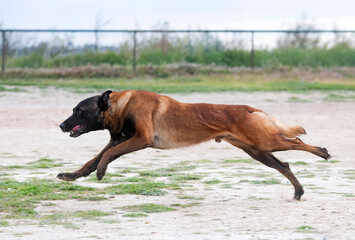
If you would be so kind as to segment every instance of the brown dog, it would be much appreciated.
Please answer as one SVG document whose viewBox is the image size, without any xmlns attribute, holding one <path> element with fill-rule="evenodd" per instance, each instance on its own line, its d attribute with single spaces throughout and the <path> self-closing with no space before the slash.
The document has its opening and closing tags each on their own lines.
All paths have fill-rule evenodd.
<svg viewBox="0 0 355 240">
<path fill-rule="evenodd" d="M 331 158 L 326 149 L 305 144 L 297 136 L 301 134 L 305 134 L 305 130 L 299 126 L 290 127 L 260 110 L 244 105 L 219 105 L 198 103 L 198 104 L 181 103 L 169 97 L 150 92 L 133 90 L 116 92 L 107 91 L 100 96 L 95 96 L 84 100 L 75 107 L 72 115 L 60 125 L 64 132 L 71 132 L 70 136 L 75 137 L 90 131 L 108 129 L 111 135 L 111 139 L 108 145 L 93 159 L 87 163 L 80 169 L 71 173 L 62 173 L 58 175 L 59 179 L 70 181 L 89 174 L 97 169 L 97 177 L 100 181 L 105 174 L 108 164 L 122 155 L 149 147 L 161 149 L 168 149 L 182 147 L 200 143 L 213 139 L 217 142 L 224 140 L 243 150 L 253 158 L 268 166 L 276 169 L 290 180 L 295 189 L 294 199 L 300 199 L 304 192 L 302 187 L 291 171 L 288 163 L 279 160 L 270 152 L 290 150 L 301 150 L 310 152 L 325 159 Z"/>
</svg>

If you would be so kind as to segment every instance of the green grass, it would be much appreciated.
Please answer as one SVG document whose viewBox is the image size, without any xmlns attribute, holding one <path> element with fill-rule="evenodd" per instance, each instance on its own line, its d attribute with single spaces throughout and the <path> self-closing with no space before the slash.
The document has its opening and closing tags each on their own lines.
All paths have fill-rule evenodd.
<svg viewBox="0 0 355 240">
<path fill-rule="evenodd" d="M 7 218 L 37 218 L 37 213 L 34 207 L 42 201 L 74 199 L 84 201 L 97 201 L 106 200 L 107 198 L 101 195 L 111 194 L 109 195 L 124 194 L 146 195 L 155 196 L 160 196 L 167 193 L 161 189 L 167 189 L 176 190 L 181 188 L 176 184 L 172 184 L 148 182 L 142 182 L 131 184 L 120 184 L 107 187 L 103 189 L 99 189 L 81 186 L 66 182 L 55 182 L 43 179 L 42 180 L 34 179 L 24 182 L 20 182 L 12 180 L 6 180 L 6 179 L 0 182 L 0 212 L 5 213 Z M 89 214 L 93 215 L 101 213 L 89 212 Z"/>
<path fill-rule="evenodd" d="M 143 195 L 156 196 L 160 196 L 166 194 L 166 191 L 161 190 L 164 189 L 179 189 L 179 186 L 176 184 L 157 183 L 153 182 L 141 182 L 143 183 L 127 184 L 120 184 L 112 186 L 106 187 L 104 190 L 105 193 L 110 194 L 128 194 Z"/>
<path fill-rule="evenodd" d="M 71 229 L 78 229 L 79 227 L 70 221 L 74 221 L 74 218 L 80 218 L 84 220 L 98 221 L 102 217 L 103 217 L 111 215 L 113 214 L 109 212 L 105 212 L 94 210 L 89 210 L 87 211 L 78 211 L 72 212 L 56 213 L 52 214 L 44 215 L 39 218 L 40 224 L 45 225 L 62 225 L 66 228 Z"/>
<path fill-rule="evenodd" d="M 305 233 L 310 233 L 315 232 L 316 229 L 310 226 L 306 225 L 303 225 L 296 228 L 297 233 L 298 232 Z"/>
<path fill-rule="evenodd" d="M 344 177 L 351 180 L 355 180 L 355 169 L 350 169 L 343 171 L 343 174 L 346 176 Z"/>
<path fill-rule="evenodd" d="M 262 74 L 259 72 L 254 73 L 249 72 L 235 74 L 226 73 L 228 74 L 210 75 L 182 76 L 173 76 L 166 78 L 143 77 L 130 79 L 120 78 L 115 79 L 111 78 L 67 78 L 63 79 L 51 78 L 0 78 L 0 85 L 23 86 L 36 86 L 42 88 L 52 86 L 60 88 L 72 89 L 76 91 L 85 89 L 88 90 L 103 90 L 109 88 L 115 90 L 124 90 L 128 89 L 145 90 L 157 92 L 174 93 L 207 92 L 236 91 L 281 91 L 304 92 L 312 90 L 355 90 L 355 82 L 353 77 L 341 79 L 325 79 L 321 81 L 314 81 L 311 75 L 309 80 L 305 81 L 302 76 L 292 76 L 291 74 L 283 76 L 279 76 L 276 74 L 266 72 Z"/>
<path fill-rule="evenodd" d="M 160 177 L 173 176 L 178 174 L 179 172 L 183 171 L 187 171 L 197 168 L 194 166 L 172 166 L 174 167 L 165 168 L 161 168 L 153 170 L 141 171 L 139 173 L 140 176 L 155 177 Z"/>
<path fill-rule="evenodd" d="M 12 88 L 0 86 L 0 92 L 27 92 L 27 90 L 18 88 Z"/>
<path fill-rule="evenodd" d="M 302 103 L 307 102 L 311 102 L 310 100 L 304 99 L 294 96 L 293 97 L 289 97 L 287 101 L 288 102 Z"/>
<path fill-rule="evenodd" d="M 207 180 L 203 182 L 206 184 L 217 184 L 223 182 L 221 180 L 215 179 L 211 179 L 213 180 Z"/>
<path fill-rule="evenodd" d="M 297 161 L 291 164 L 298 165 L 308 165 L 308 163 L 303 161 Z"/>
<path fill-rule="evenodd" d="M 86 211 L 77 211 L 70 214 L 72 217 L 85 219 L 86 220 L 96 220 L 100 217 L 102 217 L 111 215 L 113 214 L 109 212 L 105 212 L 96 210 L 90 210 Z"/>
<path fill-rule="evenodd" d="M 251 180 L 253 181 L 247 180 L 243 180 L 239 181 L 242 183 L 245 182 L 249 182 L 253 184 L 261 184 L 270 185 L 277 184 L 281 184 L 280 180 L 273 178 L 269 178 L 271 179 L 261 180 Z"/>
<path fill-rule="evenodd" d="M 202 34 L 191 37 L 187 35 L 182 37 L 176 36 L 166 36 L 163 41 L 155 37 L 138 41 L 139 50 L 136 61 L 138 65 L 149 65 L 175 64 L 183 62 L 187 63 L 202 64 L 213 64 L 223 66 L 234 66 L 249 67 L 251 64 L 251 51 L 240 47 L 231 49 L 227 48 L 222 40 L 212 34 Z M 294 46 L 275 48 L 270 49 L 262 48 L 258 48 L 254 50 L 254 63 L 256 67 L 272 67 L 283 66 L 298 67 L 307 66 L 312 67 L 351 66 L 355 66 L 355 50 L 349 43 L 343 42 L 333 42 L 330 44 L 319 44 L 316 46 L 309 44 L 303 48 Z M 98 66 L 103 65 L 108 66 L 112 66 L 116 65 L 125 66 L 132 63 L 132 49 L 125 43 L 118 46 L 120 50 L 97 52 L 87 50 L 79 54 L 67 54 L 63 55 L 59 52 L 50 56 L 43 57 L 45 54 L 40 46 L 34 46 L 35 50 L 23 56 L 8 56 L 7 61 L 7 66 L 14 68 L 36 68 L 40 67 L 47 68 L 59 68 L 77 66 Z M 165 71 L 158 71 L 156 74 L 164 75 Z M 193 66 L 189 68 L 188 71 L 194 72 Z M 285 42 L 282 38 L 279 42 Z M 155 71 L 148 68 L 147 71 Z M 54 44 L 47 43 L 49 46 Z"/>
<path fill-rule="evenodd" d="M 9 225 L 8 221 L 4 220 L 0 220 L 0 227 L 5 227 Z"/>
<path fill-rule="evenodd" d="M 47 158 L 41 158 L 41 159 L 31 162 L 28 165 L 32 168 L 48 168 L 59 167 L 63 166 L 63 164 L 57 163 L 55 163 L 55 160 Z"/>
<path fill-rule="evenodd" d="M 228 163 L 242 163 L 255 164 L 256 162 L 255 160 L 251 159 L 228 159 L 223 162 Z"/>
<path fill-rule="evenodd" d="M 121 180 L 123 182 L 147 182 L 148 180 L 147 178 L 139 177 L 132 177 L 128 178 Z"/>
<path fill-rule="evenodd" d="M 202 200 L 205 198 L 201 197 L 197 197 L 189 195 L 186 195 L 182 196 L 178 196 L 179 199 L 183 199 L 194 200 Z"/>
<path fill-rule="evenodd" d="M 309 172 L 305 170 L 301 171 L 299 171 L 295 173 L 296 176 L 306 178 L 314 178 L 315 176 L 315 174 L 311 172 Z"/>
<path fill-rule="evenodd" d="M 264 184 L 268 185 L 273 184 L 281 184 L 280 180 L 272 178 L 270 179 L 260 181 L 258 180 L 252 181 L 253 184 Z"/>
<path fill-rule="evenodd" d="M 130 212 L 136 212 L 153 213 L 157 213 L 164 212 L 175 211 L 175 209 L 170 207 L 164 206 L 166 205 L 161 205 L 157 204 L 147 203 L 148 204 L 134 205 L 127 206 L 120 208 L 123 210 Z"/>
<path fill-rule="evenodd" d="M 353 101 L 355 101 L 355 95 L 344 95 L 332 93 L 330 94 L 329 94 L 325 97 L 324 98 L 325 101 L 336 102 Z"/>
<path fill-rule="evenodd" d="M 63 166 L 63 164 L 61 163 L 56 163 L 56 160 L 50 159 L 46 157 L 40 159 L 29 163 L 25 165 L 10 165 L 5 167 L 5 168 L 12 169 L 44 169 Z"/>
<path fill-rule="evenodd" d="M 200 175 L 196 174 L 182 174 L 180 175 L 176 175 L 172 177 L 172 179 L 179 182 L 183 182 L 191 180 L 199 180 L 203 178 Z"/>
<path fill-rule="evenodd" d="M 316 162 L 325 163 L 337 163 L 341 161 L 333 159 L 331 160 L 320 160 Z"/>
<path fill-rule="evenodd" d="M 26 182 L 19 182 L 10 180 L 0 181 L 0 212 L 8 213 L 7 217 L 12 218 L 34 218 L 37 214 L 34 209 L 36 204 L 43 200 L 57 200 L 72 199 L 81 195 L 90 195 L 90 193 L 94 191 L 94 188 L 78 186 L 65 182 L 54 182 L 46 180 L 37 180 L 36 179 Z"/>
<path fill-rule="evenodd" d="M 143 217 L 147 217 L 148 215 L 147 214 L 139 213 L 130 213 L 128 214 L 123 215 L 123 217 L 140 218 Z"/>
<path fill-rule="evenodd" d="M 117 183 L 120 179 L 118 178 L 123 177 L 124 177 L 124 175 L 117 173 L 111 173 L 109 172 L 105 174 L 104 178 L 100 181 L 98 181 L 96 175 L 94 174 L 87 178 L 86 181 L 102 183 Z"/>
</svg>

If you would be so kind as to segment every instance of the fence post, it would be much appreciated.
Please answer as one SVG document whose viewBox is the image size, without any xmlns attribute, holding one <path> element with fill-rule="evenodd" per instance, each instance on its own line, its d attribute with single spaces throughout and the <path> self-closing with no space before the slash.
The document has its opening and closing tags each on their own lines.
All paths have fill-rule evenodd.
<svg viewBox="0 0 355 240">
<path fill-rule="evenodd" d="M 5 61 L 6 57 L 6 45 L 5 30 L 2 30 L 2 65 L 1 67 L 2 75 L 6 74 L 5 73 L 5 63 L 6 59 Z"/>
<path fill-rule="evenodd" d="M 136 44 L 137 46 L 136 37 L 137 31 L 134 31 L 133 34 L 133 58 L 132 65 L 133 71 L 136 71 L 136 52 L 137 54 L 136 47 L 137 47 Z"/>
<path fill-rule="evenodd" d="M 254 31 L 251 31 L 251 69 L 253 70 L 255 66 L 254 57 L 255 59 L 254 44 Z"/>
</svg>

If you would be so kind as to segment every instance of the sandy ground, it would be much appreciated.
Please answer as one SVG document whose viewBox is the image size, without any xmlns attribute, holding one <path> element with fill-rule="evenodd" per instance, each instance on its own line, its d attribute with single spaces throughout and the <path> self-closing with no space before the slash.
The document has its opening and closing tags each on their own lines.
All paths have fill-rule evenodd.
<svg viewBox="0 0 355 240">
<path fill-rule="evenodd" d="M 91 202 L 73 200 L 55 201 L 50 204 L 42 203 L 35 209 L 40 215 L 83 210 L 111 211 L 112 215 L 95 220 L 70 219 L 77 227 L 73 229 L 62 225 L 42 224 L 35 220 L 9 220 L 10 226 L 0 227 L 0 239 L 355 239 L 355 193 L 354 188 L 355 150 L 355 110 L 354 93 L 348 92 L 334 93 L 352 97 L 339 102 L 326 101 L 329 93 L 314 92 L 305 94 L 258 92 L 254 93 L 229 92 L 205 94 L 169 95 L 179 100 L 186 102 L 204 102 L 234 104 L 247 104 L 261 109 L 290 125 L 302 125 L 309 133 L 301 138 L 307 143 L 327 148 L 335 161 L 328 163 L 309 153 L 292 151 L 274 154 L 281 159 L 290 163 L 291 168 L 303 185 L 306 192 L 300 201 L 292 200 L 293 188 L 287 180 L 279 173 L 258 163 L 237 163 L 227 164 L 225 160 L 249 158 L 244 152 L 225 143 L 208 142 L 200 145 L 187 148 L 161 151 L 153 149 L 148 149 L 127 155 L 109 165 L 108 173 L 120 168 L 131 167 L 140 170 L 145 170 L 169 167 L 184 161 L 197 167 L 186 173 L 195 173 L 204 175 L 201 180 L 188 181 L 180 190 L 168 190 L 168 194 L 162 196 L 116 195 L 108 200 Z M 34 177 L 56 180 L 56 173 L 76 170 L 98 152 L 108 142 L 109 134 L 105 131 L 87 134 L 75 139 L 61 132 L 58 126 L 70 113 L 78 101 L 94 94 L 90 93 L 75 93 L 63 90 L 51 89 L 24 88 L 25 92 L 0 92 L 0 166 L 23 165 L 43 157 L 64 161 L 64 166 L 51 169 L 42 169 L 40 174 L 18 169 L 11 170 L 11 178 L 22 181 Z M 176 211 L 149 214 L 142 218 L 126 218 L 122 206 L 151 203 L 168 205 L 177 204 L 190 204 L 190 207 L 176 207 Z M 270 177 L 280 180 L 282 184 L 253 184 L 252 180 L 263 180 Z M 103 187 L 107 185 L 80 179 L 75 184 Z M 206 184 L 206 180 L 219 179 L 218 184 Z M 194 196 L 195 200 L 180 198 L 187 195 Z M 307 165 L 292 164 L 298 161 L 305 161 Z M 300 226 L 309 226 L 313 229 L 301 230 Z M 139 173 L 129 173 L 134 176 Z"/>
</svg>

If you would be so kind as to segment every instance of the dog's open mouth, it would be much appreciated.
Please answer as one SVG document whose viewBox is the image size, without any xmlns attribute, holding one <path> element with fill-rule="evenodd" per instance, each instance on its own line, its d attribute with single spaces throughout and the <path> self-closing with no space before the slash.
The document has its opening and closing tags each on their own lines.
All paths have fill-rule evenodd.
<svg viewBox="0 0 355 240">
<path fill-rule="evenodd" d="M 77 137 L 83 133 L 84 133 L 85 126 L 81 125 L 78 125 L 74 127 L 70 132 L 70 137 Z"/>
</svg>

